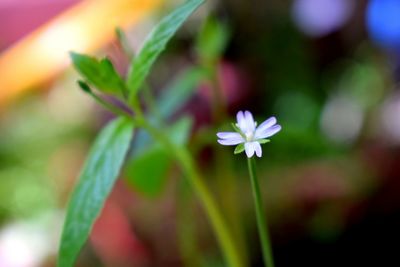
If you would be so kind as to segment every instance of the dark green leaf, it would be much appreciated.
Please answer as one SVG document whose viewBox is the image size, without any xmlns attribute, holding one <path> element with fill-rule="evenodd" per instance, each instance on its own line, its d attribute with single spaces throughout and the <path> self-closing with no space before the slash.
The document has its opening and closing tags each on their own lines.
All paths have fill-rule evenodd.
<svg viewBox="0 0 400 267">
<path fill-rule="evenodd" d="M 240 143 L 242 144 L 237 145 L 234 151 L 234 154 L 238 154 L 243 152 L 245 150 L 244 143 Z"/>
<path fill-rule="evenodd" d="M 73 63 L 75 67 L 81 75 L 98 89 L 105 92 L 112 93 L 117 93 L 119 94 L 124 92 L 124 83 L 123 81 L 115 70 L 112 64 L 109 59 L 105 58 L 100 60 L 100 61 L 93 57 L 72 52 L 70 54 Z"/>
<path fill-rule="evenodd" d="M 153 145 L 148 146 L 140 152 L 135 154 L 131 160 L 127 164 L 127 168 L 124 170 L 129 184 L 138 191 L 149 197 L 156 197 L 161 193 L 166 183 L 167 172 L 172 160 L 172 156 L 161 145 L 152 143 Z M 190 132 L 192 124 L 191 120 L 187 118 L 183 118 L 172 126 L 170 129 L 167 129 L 169 135 L 174 143 L 179 145 L 183 145 L 187 142 Z"/>
<path fill-rule="evenodd" d="M 136 92 L 139 90 L 148 74 L 153 64 L 160 54 L 165 48 L 168 42 L 187 18 L 203 3 L 203 0 L 190 0 L 176 9 L 170 14 L 160 21 L 147 37 L 141 49 L 132 62 L 128 74 L 127 83 L 130 93 L 130 97 L 135 97 Z"/>
<path fill-rule="evenodd" d="M 81 89 L 86 93 L 91 93 L 91 89 L 89 85 L 83 81 L 79 80 L 78 79 L 78 84 Z"/>
<path fill-rule="evenodd" d="M 91 150 L 80 175 L 79 180 L 73 192 L 69 202 L 65 221 L 59 250 L 58 267 L 72 267 L 77 257 L 89 234 L 93 224 L 100 212 L 117 178 L 129 147 L 132 136 L 133 126 L 130 120 L 123 118 L 119 118 L 108 124 L 101 132 L 97 138 Z"/>
</svg>

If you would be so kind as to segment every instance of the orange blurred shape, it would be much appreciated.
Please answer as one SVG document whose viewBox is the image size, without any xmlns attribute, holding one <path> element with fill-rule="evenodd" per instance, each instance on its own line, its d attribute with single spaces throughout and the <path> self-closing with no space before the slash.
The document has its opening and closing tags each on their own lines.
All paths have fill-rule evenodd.
<svg viewBox="0 0 400 267">
<path fill-rule="evenodd" d="M 44 82 L 68 65 L 69 61 L 68 56 L 69 51 L 87 52 L 97 49 L 113 38 L 116 26 L 123 28 L 134 25 L 162 4 L 163 0 L 86 0 L 74 6 L 34 32 L 7 50 L 0 55 L 0 107 L 5 104 L 25 90 Z"/>
</svg>

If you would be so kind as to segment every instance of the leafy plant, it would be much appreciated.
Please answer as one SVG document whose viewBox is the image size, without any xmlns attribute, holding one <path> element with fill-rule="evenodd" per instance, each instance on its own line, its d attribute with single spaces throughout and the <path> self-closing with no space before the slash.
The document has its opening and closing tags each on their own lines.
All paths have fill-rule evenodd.
<svg viewBox="0 0 400 267">
<path fill-rule="evenodd" d="M 84 79 L 78 83 L 82 90 L 94 98 L 98 103 L 111 111 L 118 117 L 106 126 L 98 136 L 90 152 L 69 202 L 60 245 L 58 263 L 58 267 L 69 267 L 73 265 L 79 253 L 89 234 L 94 222 L 99 214 L 119 174 L 130 146 L 134 128 L 143 128 L 158 145 L 152 144 L 155 149 L 149 152 L 150 156 L 144 157 L 130 165 L 128 172 L 132 172 L 137 175 L 136 179 L 143 177 L 149 161 L 157 157 L 160 164 L 166 166 L 172 157 L 180 165 L 181 169 L 201 201 L 223 251 L 229 266 L 242 266 L 238 255 L 236 246 L 232 239 L 229 229 L 214 199 L 208 190 L 188 150 L 184 145 L 191 125 L 184 121 L 179 123 L 169 131 L 165 131 L 161 121 L 157 121 L 152 114 L 144 115 L 138 100 L 139 93 L 154 63 L 169 41 L 187 18 L 202 4 L 204 0 L 190 0 L 176 9 L 159 22 L 147 37 L 141 49 L 132 60 L 127 78 L 125 82 L 117 73 L 108 59 L 98 60 L 90 56 L 75 53 L 71 53 L 71 60 Z M 201 77 L 201 71 L 191 71 L 174 89 L 183 93 L 181 100 L 187 97 Z M 178 102 L 167 96 L 162 97 L 160 106 L 165 118 L 165 114 L 172 114 L 177 108 Z M 128 112 L 108 101 L 91 88 L 93 86 L 102 93 L 111 94 L 118 98 L 133 110 Z M 150 194 L 154 194 L 161 183 L 158 177 L 159 173 L 153 173 L 157 186 L 149 190 L 148 181 L 132 181 Z"/>
</svg>

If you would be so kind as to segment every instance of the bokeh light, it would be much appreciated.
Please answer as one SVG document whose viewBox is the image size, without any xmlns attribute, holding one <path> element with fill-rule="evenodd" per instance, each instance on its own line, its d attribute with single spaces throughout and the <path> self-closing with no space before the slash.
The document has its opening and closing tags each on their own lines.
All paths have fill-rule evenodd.
<svg viewBox="0 0 400 267">
<path fill-rule="evenodd" d="M 382 108 L 381 123 L 383 129 L 383 133 L 387 136 L 388 140 L 396 144 L 400 144 L 400 93 L 397 92 L 387 98 Z"/>
<path fill-rule="evenodd" d="M 293 18 L 300 30 L 311 37 L 321 37 L 339 29 L 341 27 L 347 22 L 351 15 L 354 7 L 354 0 L 297 0 L 293 2 L 292 13 Z"/>
<path fill-rule="evenodd" d="M 344 95 L 337 95 L 339 96 L 334 96 L 329 99 L 323 111 L 321 119 L 321 126 L 323 131 L 327 137 L 336 142 L 344 144 L 348 144 L 353 142 L 357 137 L 360 133 L 363 121 L 363 111 L 360 105 L 355 100 L 348 96 Z"/>
<path fill-rule="evenodd" d="M 368 5 L 366 17 L 367 24 L 369 33 L 373 41 L 382 46 L 388 48 L 399 50 L 400 42 L 400 0 L 371 0 Z"/>
</svg>

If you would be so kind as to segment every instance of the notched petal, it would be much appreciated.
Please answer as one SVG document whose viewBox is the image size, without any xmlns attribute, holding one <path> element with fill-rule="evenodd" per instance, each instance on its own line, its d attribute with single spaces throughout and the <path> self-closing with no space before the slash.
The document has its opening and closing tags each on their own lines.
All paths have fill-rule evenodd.
<svg viewBox="0 0 400 267">
<path fill-rule="evenodd" d="M 259 142 L 253 142 L 253 146 L 256 154 L 259 158 L 260 157 L 262 156 L 262 150 L 261 146 Z"/>
<path fill-rule="evenodd" d="M 254 155 L 255 149 L 254 151 L 254 147 L 252 143 L 253 142 L 247 142 L 243 145 L 245 145 L 245 151 L 248 158 L 250 158 Z"/>
<path fill-rule="evenodd" d="M 240 138 L 241 138 L 241 135 L 239 133 L 233 132 L 219 132 L 218 134 L 217 132 L 217 137 L 223 139 Z"/>
<path fill-rule="evenodd" d="M 244 114 L 246 125 L 246 132 L 248 131 L 252 131 L 252 133 L 255 129 L 255 122 L 253 117 L 251 113 L 252 112 L 247 111 L 246 110 Z"/>
<path fill-rule="evenodd" d="M 267 138 L 275 134 L 281 130 L 281 126 L 277 124 L 273 126 L 262 131 L 257 131 L 256 129 L 255 138 L 258 139 L 262 139 Z"/>
<path fill-rule="evenodd" d="M 269 128 L 277 123 L 277 121 L 275 117 L 270 117 L 270 118 L 266 120 L 258 126 L 257 131 L 263 131 Z"/>
<path fill-rule="evenodd" d="M 244 142 L 243 141 L 242 139 L 219 139 L 217 140 L 219 144 L 224 145 L 237 145 Z"/>
</svg>

